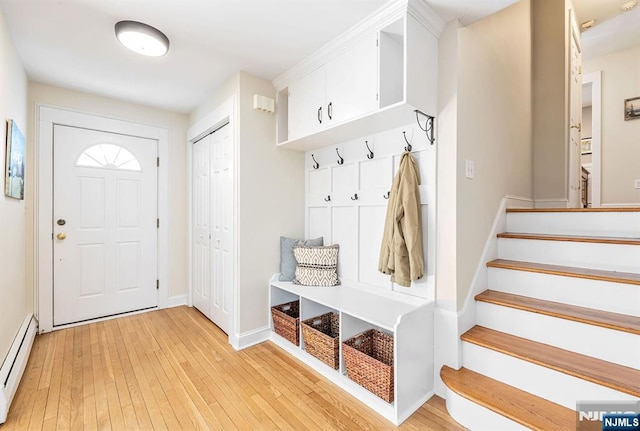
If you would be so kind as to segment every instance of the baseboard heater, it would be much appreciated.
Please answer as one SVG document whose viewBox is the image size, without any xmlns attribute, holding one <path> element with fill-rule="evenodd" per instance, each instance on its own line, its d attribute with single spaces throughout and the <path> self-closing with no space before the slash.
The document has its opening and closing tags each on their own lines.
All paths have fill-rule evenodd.
<svg viewBox="0 0 640 431">
<path fill-rule="evenodd" d="M 17 334 L 6 358 L 0 368 L 0 425 L 6 421 L 9 408 L 17 389 L 22 376 L 26 367 L 37 330 L 37 323 L 32 313 L 26 316 Z"/>
</svg>

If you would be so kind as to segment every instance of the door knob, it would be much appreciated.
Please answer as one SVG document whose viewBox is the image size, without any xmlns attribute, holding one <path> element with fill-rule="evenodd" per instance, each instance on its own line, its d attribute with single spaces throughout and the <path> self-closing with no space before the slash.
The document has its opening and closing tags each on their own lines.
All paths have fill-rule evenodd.
<svg viewBox="0 0 640 431">
<path fill-rule="evenodd" d="M 67 236 L 66 235 L 65 233 L 61 232 L 56 235 L 56 238 L 59 240 L 65 240 Z"/>
<path fill-rule="evenodd" d="M 581 123 L 576 124 L 578 125 L 571 125 L 570 128 L 574 128 L 578 130 L 578 132 L 581 132 Z"/>
</svg>

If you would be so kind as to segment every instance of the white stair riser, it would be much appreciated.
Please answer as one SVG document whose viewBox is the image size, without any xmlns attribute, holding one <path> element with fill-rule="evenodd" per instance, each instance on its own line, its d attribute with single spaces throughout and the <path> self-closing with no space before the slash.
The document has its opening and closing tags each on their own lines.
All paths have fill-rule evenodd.
<svg viewBox="0 0 640 431">
<path fill-rule="evenodd" d="M 557 302 L 611 312 L 625 314 L 640 317 L 640 286 L 622 283 L 617 283 L 571 277 L 497 268 L 488 268 L 488 285 L 492 290 Z"/>
<path fill-rule="evenodd" d="M 477 301 L 477 324 L 492 329 L 578 353 L 638 369 L 640 369 L 640 335 L 620 331 L 515 309 Z"/>
<path fill-rule="evenodd" d="M 512 260 L 595 269 L 603 270 L 640 273 L 640 246 L 632 245 L 611 244 L 556 241 L 498 238 L 498 252 L 499 258 Z"/>
<path fill-rule="evenodd" d="M 585 213 L 565 213 L 552 212 L 548 213 L 507 213 L 507 232 L 573 235 L 627 237 L 640 237 L 640 212 L 607 212 Z"/>
<path fill-rule="evenodd" d="M 636 399 L 631 395 L 566 374 L 523 360 L 470 343 L 463 342 L 463 349 L 464 367 L 532 394 L 572 409 L 576 409 L 576 402 L 584 400 L 608 400 L 615 401 Z"/>
<path fill-rule="evenodd" d="M 529 429 L 503 416 L 477 404 L 461 396 L 447 387 L 446 394 L 446 404 L 447 410 L 450 416 L 459 423 L 470 430 L 479 431 L 494 431 L 498 430 L 519 431 L 528 431 Z"/>
</svg>

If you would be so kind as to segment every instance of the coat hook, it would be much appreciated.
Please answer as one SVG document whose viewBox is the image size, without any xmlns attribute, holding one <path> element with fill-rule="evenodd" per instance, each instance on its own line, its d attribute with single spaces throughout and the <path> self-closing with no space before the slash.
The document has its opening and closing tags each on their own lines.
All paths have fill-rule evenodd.
<svg viewBox="0 0 640 431">
<path fill-rule="evenodd" d="M 358 200 L 358 196 L 357 193 L 355 194 L 351 197 L 351 200 Z"/>
<path fill-rule="evenodd" d="M 409 142 L 406 137 L 406 133 L 404 130 L 403 133 L 404 139 L 407 144 L 408 145 L 404 148 L 405 150 L 406 151 L 411 152 L 412 150 L 412 146 Z"/>
<path fill-rule="evenodd" d="M 313 169 L 317 169 L 319 168 L 319 164 L 316 160 L 314 156 L 314 154 L 311 155 L 311 156 L 314 162 L 313 167 Z"/>
<path fill-rule="evenodd" d="M 338 165 L 342 165 L 344 164 L 344 160 L 343 157 L 341 157 L 339 153 L 339 149 L 337 148 L 336 147 L 336 152 L 338 156 L 338 160 L 337 161 Z"/>
<path fill-rule="evenodd" d="M 365 141 L 365 144 L 367 148 L 368 152 L 367 157 L 368 159 L 372 159 L 374 158 L 374 154 L 371 150 L 368 145 L 368 141 Z"/>
<path fill-rule="evenodd" d="M 435 118 L 434 117 L 424 113 L 419 110 L 415 110 L 416 117 L 416 121 L 421 130 L 425 132 L 427 138 L 431 145 L 433 145 L 435 141 L 434 132 L 434 122 Z M 419 114 L 426 117 L 425 127 L 422 126 L 419 120 Z"/>
<path fill-rule="evenodd" d="M 389 191 L 384 195 L 383 196 L 384 199 L 389 199 L 390 195 L 390 191 Z"/>
<path fill-rule="evenodd" d="M 331 197 L 329 194 L 325 199 L 324 197 L 324 201 L 327 202 L 331 201 Z"/>
</svg>

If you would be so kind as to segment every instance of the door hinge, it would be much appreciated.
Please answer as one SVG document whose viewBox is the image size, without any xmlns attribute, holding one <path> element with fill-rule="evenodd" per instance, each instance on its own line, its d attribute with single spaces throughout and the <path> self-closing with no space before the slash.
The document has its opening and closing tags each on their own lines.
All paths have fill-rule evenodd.
<svg viewBox="0 0 640 431">
<path fill-rule="evenodd" d="M 380 46 L 379 45 L 379 41 L 380 40 L 376 39 L 376 47 Z"/>
<path fill-rule="evenodd" d="M 159 222 L 159 218 L 157 218 L 157 228 L 159 228 L 160 223 Z"/>
<path fill-rule="evenodd" d="M 161 158 L 157 157 L 157 167 L 161 166 L 160 165 L 160 159 Z"/>
<path fill-rule="evenodd" d="M 157 279 L 156 282 L 156 289 L 159 290 L 159 279 Z"/>
<path fill-rule="evenodd" d="M 379 99 L 379 93 L 376 93 L 376 101 L 380 100 Z"/>
</svg>

